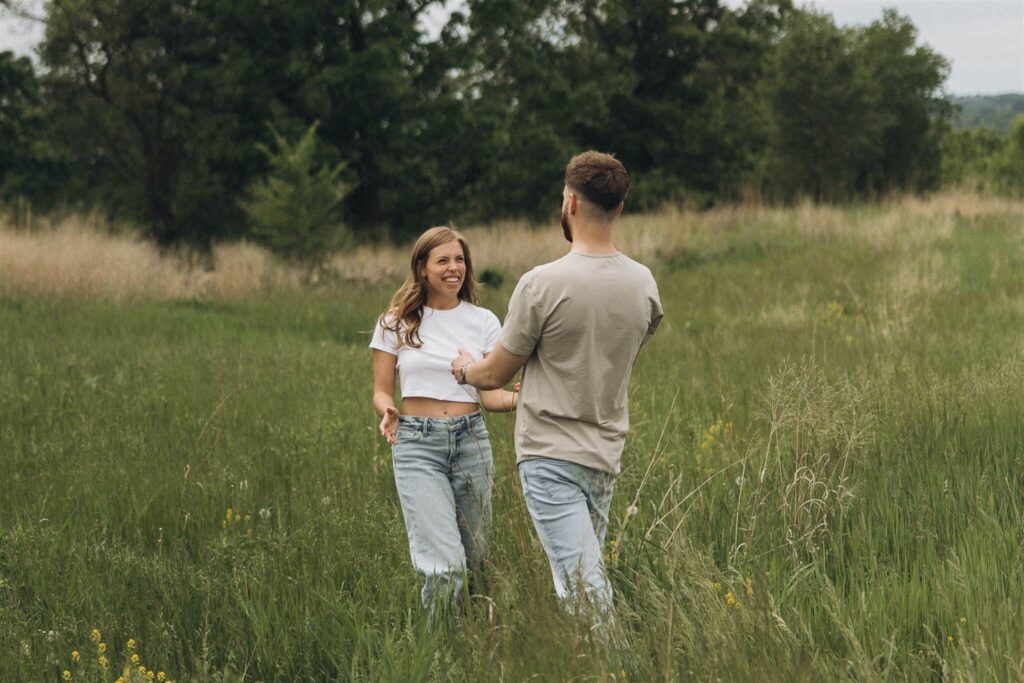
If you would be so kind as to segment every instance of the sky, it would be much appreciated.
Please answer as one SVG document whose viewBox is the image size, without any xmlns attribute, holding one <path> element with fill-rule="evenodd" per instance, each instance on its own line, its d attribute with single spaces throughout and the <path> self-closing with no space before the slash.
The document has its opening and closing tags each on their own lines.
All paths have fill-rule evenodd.
<svg viewBox="0 0 1024 683">
<path fill-rule="evenodd" d="M 991 94 L 1010 92 L 1024 93 L 1024 0 L 891 0 L 887 2 L 876 0 L 814 0 L 811 5 L 833 16 L 839 25 L 863 25 L 879 19 L 884 8 L 890 7 L 910 18 L 918 30 L 919 40 L 952 62 L 946 90 L 954 95 Z"/>
<path fill-rule="evenodd" d="M 954 95 L 993 94 L 1009 92 L 1024 93 L 1024 0 L 813 0 L 807 4 L 832 15 L 839 25 L 864 25 L 880 18 L 883 8 L 892 8 L 909 17 L 919 30 L 919 40 L 947 58 L 952 63 L 946 90 Z M 40 39 L 42 31 L 39 25 L 0 16 L 0 50 L 11 50 L 20 54 L 30 54 Z M 742 0 L 724 0 L 730 7 L 744 4 Z M 449 0 L 448 6 L 458 5 L 457 0 Z"/>
</svg>

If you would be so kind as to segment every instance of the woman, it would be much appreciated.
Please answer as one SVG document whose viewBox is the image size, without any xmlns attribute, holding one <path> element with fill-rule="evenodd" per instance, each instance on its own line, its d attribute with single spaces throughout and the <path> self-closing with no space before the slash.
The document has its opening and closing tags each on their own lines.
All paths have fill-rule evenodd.
<svg viewBox="0 0 1024 683">
<path fill-rule="evenodd" d="M 421 596 L 425 607 L 436 597 L 461 596 L 463 574 L 478 569 L 487 548 L 487 535 L 491 517 L 492 455 L 480 404 L 489 412 L 505 412 L 515 408 L 516 393 L 503 390 L 481 391 L 454 382 L 449 365 L 462 348 L 479 358 L 489 353 L 497 342 L 501 324 L 493 313 L 478 306 L 470 251 L 462 235 L 445 226 L 427 230 L 414 245 L 409 276 L 376 324 L 372 341 L 374 376 L 374 409 L 382 418 L 378 429 L 393 448 L 394 473 L 415 569 L 426 577 Z M 394 393 L 396 373 L 401 383 L 401 415 L 395 403 Z"/>
</svg>

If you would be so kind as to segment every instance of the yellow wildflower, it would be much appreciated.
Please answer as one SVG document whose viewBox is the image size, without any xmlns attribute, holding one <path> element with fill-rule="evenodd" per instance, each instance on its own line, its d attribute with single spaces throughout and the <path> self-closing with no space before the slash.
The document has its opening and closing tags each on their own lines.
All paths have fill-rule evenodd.
<svg viewBox="0 0 1024 683">
<path fill-rule="evenodd" d="M 93 628 L 91 632 L 91 638 L 93 642 L 99 643 L 102 640 L 101 633 L 97 628 Z"/>
<path fill-rule="evenodd" d="M 233 517 L 234 515 L 232 508 L 228 507 L 226 513 L 226 520 L 230 521 Z"/>
<path fill-rule="evenodd" d="M 116 679 L 115 683 L 124 683 L 124 678 L 122 677 L 118 677 L 120 678 Z"/>
<path fill-rule="evenodd" d="M 137 669 L 140 674 L 145 675 L 146 673 L 146 669 L 145 667 L 140 665 Z"/>
<path fill-rule="evenodd" d="M 845 314 L 845 307 L 840 302 L 833 300 L 827 304 L 824 315 L 826 324 L 835 324 L 843 318 Z"/>
<path fill-rule="evenodd" d="M 949 643 L 954 641 L 954 637 L 952 635 L 948 636 L 948 638 Z"/>
<path fill-rule="evenodd" d="M 712 589 L 718 592 L 721 588 L 721 583 L 719 582 L 714 582 L 712 585 Z"/>
<path fill-rule="evenodd" d="M 151 670 L 146 672 L 146 676 L 151 680 L 155 680 L 155 673 Z"/>
<path fill-rule="evenodd" d="M 730 606 L 735 605 L 736 601 L 735 597 L 732 592 L 727 592 L 725 596 L 726 603 Z"/>
<path fill-rule="evenodd" d="M 71 681 L 73 677 L 71 672 L 68 670 L 64 670 L 63 674 L 62 675 L 64 680 L 67 681 Z"/>
<path fill-rule="evenodd" d="M 967 621 L 967 618 L 962 616 L 960 619 L 960 624 L 962 625 L 966 625 Z"/>
<path fill-rule="evenodd" d="M 157 680 L 161 682 L 165 681 L 166 680 L 166 676 L 165 672 L 162 671 L 157 674 Z"/>
<path fill-rule="evenodd" d="M 140 658 L 138 654 L 132 654 L 130 659 L 132 663 L 138 665 L 140 661 Z"/>
<path fill-rule="evenodd" d="M 236 514 L 235 517 L 235 522 L 237 523 L 241 522 L 242 518 L 240 514 Z"/>
<path fill-rule="evenodd" d="M 247 523 L 251 523 L 252 518 L 251 514 L 246 514 L 244 518 L 244 521 Z"/>
<path fill-rule="evenodd" d="M 136 641 L 133 639 L 129 639 L 127 642 L 127 648 L 130 650 L 134 650 L 136 646 Z"/>
<path fill-rule="evenodd" d="M 97 647 L 98 647 L 98 651 L 100 654 L 104 654 L 106 652 L 107 648 L 106 644 L 102 642 L 100 642 Z"/>
<path fill-rule="evenodd" d="M 80 658 L 80 653 L 76 650 L 71 652 L 71 657 L 74 662 L 79 662 L 81 657 Z"/>
<path fill-rule="evenodd" d="M 98 658 L 98 663 L 102 668 L 106 668 L 108 665 L 108 661 L 106 657 L 102 655 Z"/>
<path fill-rule="evenodd" d="M 748 578 L 745 580 L 746 592 L 746 596 L 752 596 L 753 594 L 752 584 L 752 580 Z"/>
</svg>

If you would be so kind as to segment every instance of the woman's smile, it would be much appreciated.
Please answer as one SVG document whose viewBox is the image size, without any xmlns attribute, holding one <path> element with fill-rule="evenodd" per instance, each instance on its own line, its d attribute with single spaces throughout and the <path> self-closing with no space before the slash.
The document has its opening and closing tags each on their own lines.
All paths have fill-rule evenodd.
<svg viewBox="0 0 1024 683">
<path fill-rule="evenodd" d="M 460 243 L 456 240 L 438 246 L 432 249 L 427 256 L 423 269 L 423 275 L 428 289 L 428 306 L 434 307 L 431 303 L 443 303 L 440 301 L 433 302 L 429 300 L 440 297 L 447 301 L 456 296 L 464 284 L 466 268 L 464 253 Z M 448 307 L 445 303 L 441 307 Z"/>
</svg>

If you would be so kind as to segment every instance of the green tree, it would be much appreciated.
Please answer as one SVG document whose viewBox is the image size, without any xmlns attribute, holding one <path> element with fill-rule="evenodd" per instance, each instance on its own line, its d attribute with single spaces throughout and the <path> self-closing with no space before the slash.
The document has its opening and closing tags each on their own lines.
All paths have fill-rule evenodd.
<svg viewBox="0 0 1024 683">
<path fill-rule="evenodd" d="M 714 0 L 573 0 L 565 2 L 478 0 L 469 4 L 472 91 L 474 118 L 495 121 L 490 167 L 480 178 L 478 195 L 494 202 L 502 213 L 549 217 L 557 206 L 563 166 L 571 154 L 591 147 L 611 151 L 626 163 L 635 181 L 630 206 L 642 208 L 691 193 L 727 197 L 743 185 L 765 141 L 763 107 L 758 107 L 756 86 L 788 2 L 760 0 L 735 11 Z"/>
<path fill-rule="evenodd" d="M 1017 116 L 1012 123 L 1001 159 L 997 162 L 996 169 L 999 186 L 1003 191 L 1015 196 L 1024 196 L 1024 116 Z"/>
<path fill-rule="evenodd" d="M 41 54 L 46 63 L 66 146 L 73 154 L 76 167 L 90 168 L 106 204 L 147 219 L 152 236 L 164 247 L 189 239 L 208 239 L 215 226 L 205 223 L 190 225 L 180 221 L 180 178 L 189 161 L 201 153 L 203 141 L 198 133 L 198 120 L 213 86 L 200 64 L 212 58 L 206 47 L 212 36 L 205 18 L 190 4 L 164 0 L 155 3 L 138 0 L 55 0 L 47 6 L 47 26 Z M 218 215 L 216 204 L 209 206 L 208 215 Z"/>
<path fill-rule="evenodd" d="M 316 165 L 317 124 L 312 124 L 294 145 L 273 130 L 273 148 L 262 144 L 257 146 L 267 157 L 269 168 L 267 175 L 252 185 L 242 206 L 253 224 L 252 235 L 279 256 L 302 267 L 310 280 L 315 280 L 327 257 L 344 244 L 347 234 L 346 226 L 339 218 L 337 209 L 351 188 L 340 179 L 345 167 L 341 164 L 330 167 Z"/>
<path fill-rule="evenodd" d="M 941 90 L 949 71 L 948 62 L 928 47 L 917 44 L 917 32 L 911 21 L 892 10 L 885 10 L 881 19 L 854 34 L 855 55 L 864 70 L 871 106 L 883 116 L 877 140 L 877 153 L 862 171 L 857 183 L 860 191 L 876 194 L 892 191 L 918 191 L 936 188 L 941 180 L 941 150 L 943 138 L 949 130 L 952 105 Z"/>
<path fill-rule="evenodd" d="M 8 203 L 26 201 L 35 207 L 50 208 L 62 194 L 62 185 L 68 172 L 59 151 L 51 142 L 44 92 L 30 60 L 26 57 L 16 57 L 12 52 L 0 52 L 0 140 L 5 141 L 0 147 L 0 201 Z"/>
<path fill-rule="evenodd" d="M 886 117 L 873 106 L 869 85 L 854 54 L 850 34 L 836 27 L 830 16 L 802 10 L 791 15 L 787 21 L 785 34 L 778 46 L 766 86 L 773 119 L 775 141 L 773 158 L 769 161 L 767 183 L 774 192 L 788 199 L 803 194 L 817 200 L 843 200 L 852 194 L 855 181 L 869 159 L 877 156 L 880 145 L 879 137 Z"/>
<path fill-rule="evenodd" d="M 1006 143 L 1006 136 L 991 128 L 975 128 L 977 129 L 954 130 L 942 140 L 942 185 L 947 186 L 965 185 L 979 191 L 984 191 L 993 187 L 997 172 L 996 168 L 1001 160 Z"/>
<path fill-rule="evenodd" d="M 732 10 L 716 0 L 580 0 L 572 21 L 581 36 L 580 50 L 584 52 L 596 85 L 605 92 L 605 115 L 587 138 L 597 146 L 615 150 L 638 177 L 634 202 L 648 205 L 692 190 L 710 196 L 730 196 L 743 186 L 765 141 L 766 127 L 756 88 L 764 73 L 765 61 L 791 3 L 765 0 L 749 3 L 741 10 Z"/>
</svg>

